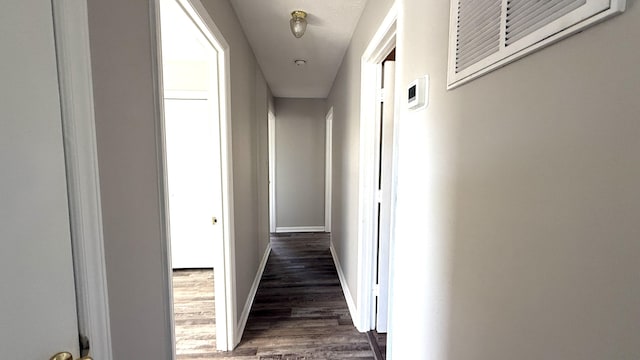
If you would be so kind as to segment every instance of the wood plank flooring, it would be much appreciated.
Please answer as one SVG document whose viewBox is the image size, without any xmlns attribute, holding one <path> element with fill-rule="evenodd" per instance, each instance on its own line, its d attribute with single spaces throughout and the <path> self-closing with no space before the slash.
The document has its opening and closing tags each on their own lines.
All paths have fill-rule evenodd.
<svg viewBox="0 0 640 360">
<path fill-rule="evenodd" d="M 210 353 L 215 348 L 216 335 L 215 326 L 215 306 L 213 269 L 186 269 L 173 271 L 174 319 L 175 323 L 176 359 L 191 359 L 190 355 Z"/>
<path fill-rule="evenodd" d="M 358 332 L 353 326 L 329 249 L 329 234 L 285 234 L 271 237 L 272 251 L 263 275 L 240 345 L 233 352 L 216 352 L 214 343 L 193 341 L 177 359 L 202 360 L 209 359 L 258 360 L 373 359 L 373 354 L 369 346 L 366 335 Z M 183 318 L 195 317 L 182 323 L 195 329 L 197 306 L 191 308 Z M 204 298 L 212 299 L 212 295 Z"/>
<path fill-rule="evenodd" d="M 375 334 L 378 346 L 380 349 L 382 354 L 382 358 L 386 360 L 387 340 L 387 333 L 377 333 L 374 329 L 374 334 Z"/>
<path fill-rule="evenodd" d="M 386 345 L 387 333 L 379 333 L 375 330 L 367 332 L 368 341 L 369 341 L 375 360 L 382 360 L 386 359 Z"/>
</svg>

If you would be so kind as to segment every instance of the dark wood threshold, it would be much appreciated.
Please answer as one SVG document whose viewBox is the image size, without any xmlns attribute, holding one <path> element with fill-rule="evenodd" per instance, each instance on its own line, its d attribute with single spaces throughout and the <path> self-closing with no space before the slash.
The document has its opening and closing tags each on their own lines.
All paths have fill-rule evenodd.
<svg viewBox="0 0 640 360">
<path fill-rule="evenodd" d="M 369 331 L 365 334 L 367 334 L 367 339 L 374 355 L 374 359 L 377 360 L 384 360 L 385 358 L 382 353 L 375 335 L 373 331 Z"/>
</svg>

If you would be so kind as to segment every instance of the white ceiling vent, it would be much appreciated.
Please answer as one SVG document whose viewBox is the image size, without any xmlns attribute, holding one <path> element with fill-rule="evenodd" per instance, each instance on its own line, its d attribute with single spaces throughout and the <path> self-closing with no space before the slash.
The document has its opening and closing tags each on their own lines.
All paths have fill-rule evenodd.
<svg viewBox="0 0 640 360">
<path fill-rule="evenodd" d="M 517 59 L 529 53 L 577 32 L 591 25 L 624 11 L 626 0 L 451 0 L 451 11 L 449 47 L 448 89 L 453 88 Z"/>
</svg>

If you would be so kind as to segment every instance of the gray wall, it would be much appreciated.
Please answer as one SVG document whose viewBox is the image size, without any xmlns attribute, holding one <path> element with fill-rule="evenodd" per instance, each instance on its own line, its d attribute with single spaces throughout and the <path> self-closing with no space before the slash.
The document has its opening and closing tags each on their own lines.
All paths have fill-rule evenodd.
<svg viewBox="0 0 640 360">
<path fill-rule="evenodd" d="M 154 91 L 152 77 L 152 57 L 149 3 L 119 0 L 108 2 L 89 0 L 89 14 L 101 188 L 111 323 L 115 359 L 169 359 L 171 351 L 166 315 L 167 303 L 163 290 L 167 285 L 163 273 L 167 270 L 161 259 L 163 249 L 157 164 L 158 155 L 155 142 Z M 233 140 L 234 207 L 236 220 L 237 298 L 238 314 L 242 311 L 266 244 L 265 239 L 258 241 L 258 212 L 268 210 L 258 206 L 256 186 L 259 171 L 257 165 L 257 114 L 266 111 L 257 102 L 266 103 L 269 96 L 264 80 L 256 75 L 259 69 L 231 8 L 227 1 L 204 1 L 205 5 L 231 47 L 231 69 Z M 264 91 L 258 94 L 256 81 Z"/>
<path fill-rule="evenodd" d="M 267 118 L 269 91 L 255 58 L 233 9 L 228 1 L 224 0 L 201 1 L 230 46 L 231 94 L 232 129 L 233 137 L 234 200 L 236 252 L 237 267 L 236 271 L 238 308 L 238 317 L 243 310 L 265 249 L 268 238 L 259 238 L 260 233 L 264 237 L 264 230 L 260 231 L 259 226 L 260 213 L 268 212 L 268 203 L 259 205 L 258 180 L 268 179 L 268 169 L 258 168 L 258 152 L 261 148 L 259 143 L 267 140 L 258 138 L 269 135 L 259 131 L 258 123 L 265 125 Z M 258 171 L 264 171 L 261 175 Z"/>
<path fill-rule="evenodd" d="M 640 192 L 636 189 L 640 179 L 640 103 L 637 99 L 640 92 L 640 47 L 633 45 L 640 34 L 640 6 L 631 0 L 627 12 L 451 91 L 446 90 L 449 1 L 401 0 L 397 59 L 402 89 L 419 75 L 430 74 L 430 107 L 420 112 L 401 111 L 399 134 L 398 194 L 396 236 L 392 252 L 392 304 L 389 346 L 393 359 L 499 359 L 628 360 L 640 358 L 640 288 L 638 284 L 640 245 Z M 344 160 L 335 159 L 334 196 L 344 196 L 346 205 L 334 200 L 335 242 L 352 291 L 355 287 L 356 246 L 355 221 L 357 178 L 349 182 L 346 169 L 357 169 L 357 147 L 359 63 L 362 52 L 362 32 L 369 36 L 376 27 L 369 19 L 380 19 L 380 10 L 391 1 L 369 1 L 328 101 L 336 110 L 334 143 L 347 153 Z"/>
<path fill-rule="evenodd" d="M 113 350 L 114 358 L 147 358 L 168 359 L 171 351 L 166 314 L 168 300 L 164 295 L 166 269 L 161 259 L 163 248 L 161 241 L 162 232 L 157 165 L 158 155 L 155 142 L 154 95 L 152 72 L 152 53 L 148 3 L 119 0 L 114 2 L 89 1 L 88 5 L 95 103 L 96 126 L 101 187 L 105 250 Z"/>
<path fill-rule="evenodd" d="M 275 98 L 275 137 L 276 227 L 310 227 L 324 226 L 325 132 L 326 101 L 322 99 L 307 99 Z"/>
<path fill-rule="evenodd" d="M 358 234 L 359 167 L 360 105 L 360 66 L 362 55 L 371 38 L 391 7 L 392 1 L 386 0 L 369 0 L 356 28 L 350 45 L 345 55 L 327 100 L 327 112 L 332 105 L 334 107 L 332 148 L 332 240 L 338 260 L 344 272 L 349 289 L 355 304 L 357 298 Z"/>
</svg>

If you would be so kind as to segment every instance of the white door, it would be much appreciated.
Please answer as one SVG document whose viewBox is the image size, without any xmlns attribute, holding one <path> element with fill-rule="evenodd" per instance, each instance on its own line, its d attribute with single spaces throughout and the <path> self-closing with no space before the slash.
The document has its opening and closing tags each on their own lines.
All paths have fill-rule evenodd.
<svg viewBox="0 0 640 360">
<path fill-rule="evenodd" d="M 393 158 L 394 101 L 395 61 L 385 61 L 383 65 L 384 96 L 382 105 L 380 135 L 380 157 L 379 188 L 382 194 L 382 198 L 379 207 L 379 214 L 377 283 L 379 287 L 379 294 L 377 302 L 376 328 L 377 332 L 387 332 L 388 309 L 389 267 L 389 254 L 391 231 L 392 174 Z"/>
<path fill-rule="evenodd" d="M 216 261 L 216 250 L 222 241 L 222 226 L 217 224 L 222 212 L 222 192 L 221 177 L 217 63 L 217 53 L 211 43 L 178 2 L 174 0 L 162 0 L 161 4 L 162 50 L 166 151 L 172 268 L 213 268 Z"/>
<path fill-rule="evenodd" d="M 217 148 L 218 142 L 213 110 L 209 100 L 203 99 L 171 99 L 165 98 L 166 147 L 168 178 L 172 263 L 173 268 L 213 268 L 215 259 L 215 239 L 222 241 L 221 234 L 216 234 L 216 222 L 221 201 L 220 192 L 220 163 Z"/>
<path fill-rule="evenodd" d="M 62 134 L 61 112 L 54 38 L 51 2 L 38 0 L 5 0 L 0 13 L 0 48 L 2 52 L 0 66 L 0 304 L 0 347 L 3 359 L 48 359 L 57 352 L 68 351 L 78 356 L 78 335 L 70 231 Z"/>
</svg>

